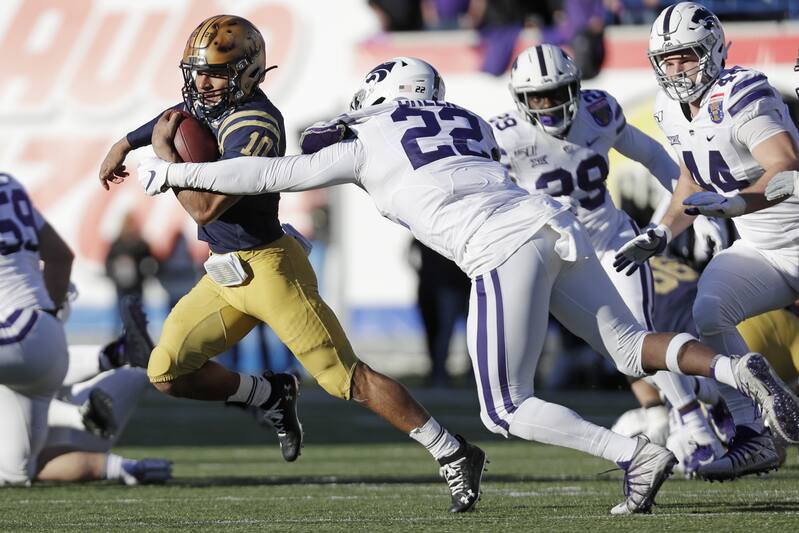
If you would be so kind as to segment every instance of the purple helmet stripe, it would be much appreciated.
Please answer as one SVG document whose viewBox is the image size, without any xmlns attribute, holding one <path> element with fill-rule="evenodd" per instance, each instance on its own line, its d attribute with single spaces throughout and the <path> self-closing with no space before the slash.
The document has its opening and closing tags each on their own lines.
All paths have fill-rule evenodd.
<svg viewBox="0 0 799 533">
<path fill-rule="evenodd" d="M 742 97 L 739 101 L 729 108 L 729 113 L 731 117 L 733 117 L 751 103 L 759 99 L 772 96 L 773 94 L 770 88 L 762 88 L 751 92 Z"/>
<path fill-rule="evenodd" d="M 543 48 L 540 44 L 536 48 L 537 55 L 542 76 L 547 76 L 548 72 L 544 55 Z"/>
<path fill-rule="evenodd" d="M 676 3 L 667 9 L 664 16 L 663 30 L 664 40 L 669 40 L 670 38 L 669 34 L 670 32 L 669 28 L 671 15 L 673 11 L 676 6 Z"/>
<path fill-rule="evenodd" d="M 509 424 L 501 418 L 500 418 L 495 409 L 488 365 L 487 308 L 486 295 L 484 281 L 482 276 L 478 276 L 475 280 L 478 304 L 477 331 L 477 356 L 479 380 L 483 395 L 483 400 L 486 411 L 492 421 L 493 422 L 507 431 L 509 428 Z"/>
<path fill-rule="evenodd" d="M 505 344 L 504 321 L 504 313 L 501 288 L 497 270 L 491 270 L 491 278 L 495 294 L 497 329 L 497 351 L 498 373 L 503 404 L 508 414 L 512 413 L 517 409 L 511 398 L 510 394 L 507 370 L 507 356 Z"/>
</svg>

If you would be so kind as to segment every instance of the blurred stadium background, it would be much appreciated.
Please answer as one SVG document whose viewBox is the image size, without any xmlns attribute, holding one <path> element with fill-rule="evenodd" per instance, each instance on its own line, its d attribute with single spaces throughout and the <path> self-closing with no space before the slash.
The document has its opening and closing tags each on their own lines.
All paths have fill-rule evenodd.
<svg viewBox="0 0 799 533">
<path fill-rule="evenodd" d="M 171 296 L 189 290 L 208 251 L 195 239 L 195 225 L 171 196 L 146 199 L 134 179 L 106 193 L 95 177 L 103 156 L 114 140 L 180 100 L 181 75 L 178 64 L 187 34 L 206 16 L 224 11 L 250 18 L 262 31 L 268 44 L 268 63 L 280 66 L 269 74 L 263 88 L 284 113 L 288 132 L 288 153 L 296 153 L 298 133 L 312 122 L 343 112 L 363 73 L 390 56 L 414 55 L 432 62 L 446 79 L 448 99 L 488 117 L 510 109 L 506 69 L 514 53 L 543 39 L 573 46 L 585 71 L 599 70 L 583 87 L 606 89 L 622 103 L 629 122 L 656 137 L 660 135 L 650 114 L 656 84 L 646 57 L 648 25 L 664 2 L 649 0 L 472 1 L 352 0 L 245 0 L 224 2 L 209 0 L 70 0 L 6 0 L 0 3 L 0 60 L 4 74 L 0 82 L 0 154 L 4 168 L 26 184 L 36 204 L 66 238 L 78 256 L 73 277 L 80 293 L 67 328 L 71 342 L 92 343 L 109 340 L 117 329 L 114 287 L 106 276 L 105 259 L 110 246 L 126 223 L 140 230 L 161 269 L 146 281 L 144 292 L 153 335 L 157 335 Z M 320 192 L 282 195 L 280 218 L 293 224 L 316 242 L 313 258 L 325 296 L 341 318 L 359 354 L 375 367 L 396 375 L 426 374 L 428 365 L 416 302 L 416 273 L 409 258 L 409 234 L 378 216 L 365 194 L 350 186 Z M 799 2 L 784 0 L 720 0 L 704 2 L 722 17 L 732 47 L 728 64 L 741 63 L 764 71 L 793 104 L 795 80 L 792 68 L 799 40 Z M 646 212 L 661 193 L 643 168 L 613 154 L 610 183 L 614 195 L 630 208 Z M 259 368 L 258 339 L 246 338 L 236 363 L 245 372 Z M 456 374 L 466 371 L 462 326 L 453 340 L 450 369 Z M 279 368 L 291 363 L 272 338 L 272 364 Z M 131 170 L 149 152 L 143 148 L 127 159 Z M 549 351 L 560 350 L 556 337 Z"/>
</svg>

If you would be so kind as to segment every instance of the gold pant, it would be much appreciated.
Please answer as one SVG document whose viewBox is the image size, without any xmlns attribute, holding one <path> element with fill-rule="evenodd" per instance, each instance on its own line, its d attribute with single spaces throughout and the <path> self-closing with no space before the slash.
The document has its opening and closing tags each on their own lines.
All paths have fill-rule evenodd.
<svg viewBox="0 0 799 533">
<path fill-rule="evenodd" d="M 349 400 L 351 378 L 357 359 L 337 318 L 318 293 L 317 280 L 303 249 L 292 237 L 285 235 L 272 243 L 259 249 L 236 252 L 250 278 L 243 284 L 235 287 L 221 287 L 205 275 L 177 304 L 166 319 L 159 343 L 152 352 L 147 372 L 152 383 L 167 382 L 198 369 L 209 359 L 221 353 L 237 343 L 260 321 L 267 323 L 306 369 L 330 395 Z"/>
</svg>

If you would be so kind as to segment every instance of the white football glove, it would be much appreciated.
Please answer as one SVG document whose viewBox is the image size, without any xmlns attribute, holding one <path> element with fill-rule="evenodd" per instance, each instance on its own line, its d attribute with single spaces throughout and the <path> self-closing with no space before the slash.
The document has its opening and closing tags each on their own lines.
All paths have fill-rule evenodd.
<svg viewBox="0 0 799 533">
<path fill-rule="evenodd" d="M 169 187 L 167 184 L 167 170 L 170 163 L 155 157 L 142 160 L 139 164 L 137 171 L 138 180 L 144 189 L 146 195 L 154 196 L 166 191 Z"/>
<path fill-rule="evenodd" d="M 746 202 L 742 197 L 738 196 L 726 197 L 718 193 L 707 191 L 702 191 L 691 194 L 683 201 L 683 205 L 686 206 L 685 213 L 691 215 L 697 215 L 701 214 L 707 216 L 729 218 L 745 214 Z"/>
<path fill-rule="evenodd" d="M 618 273 L 629 266 L 626 275 L 630 276 L 646 261 L 651 257 L 662 252 L 672 238 L 671 231 L 667 226 L 661 224 L 656 226 L 652 225 L 646 227 L 642 233 L 629 241 L 620 248 L 615 257 L 614 267 Z"/>
<path fill-rule="evenodd" d="M 771 178 L 765 190 L 766 199 L 770 201 L 786 196 L 795 194 L 799 195 L 799 171 L 791 170 L 787 170 L 778 173 Z"/>
</svg>

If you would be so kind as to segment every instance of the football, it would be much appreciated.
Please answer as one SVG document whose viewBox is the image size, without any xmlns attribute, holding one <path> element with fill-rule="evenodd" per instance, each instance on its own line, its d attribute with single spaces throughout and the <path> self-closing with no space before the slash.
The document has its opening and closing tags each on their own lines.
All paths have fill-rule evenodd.
<svg viewBox="0 0 799 533">
<path fill-rule="evenodd" d="M 184 162 L 208 162 L 217 160 L 219 156 L 217 141 L 216 137 L 211 130 L 194 117 L 184 112 L 173 141 L 176 150 Z"/>
</svg>

